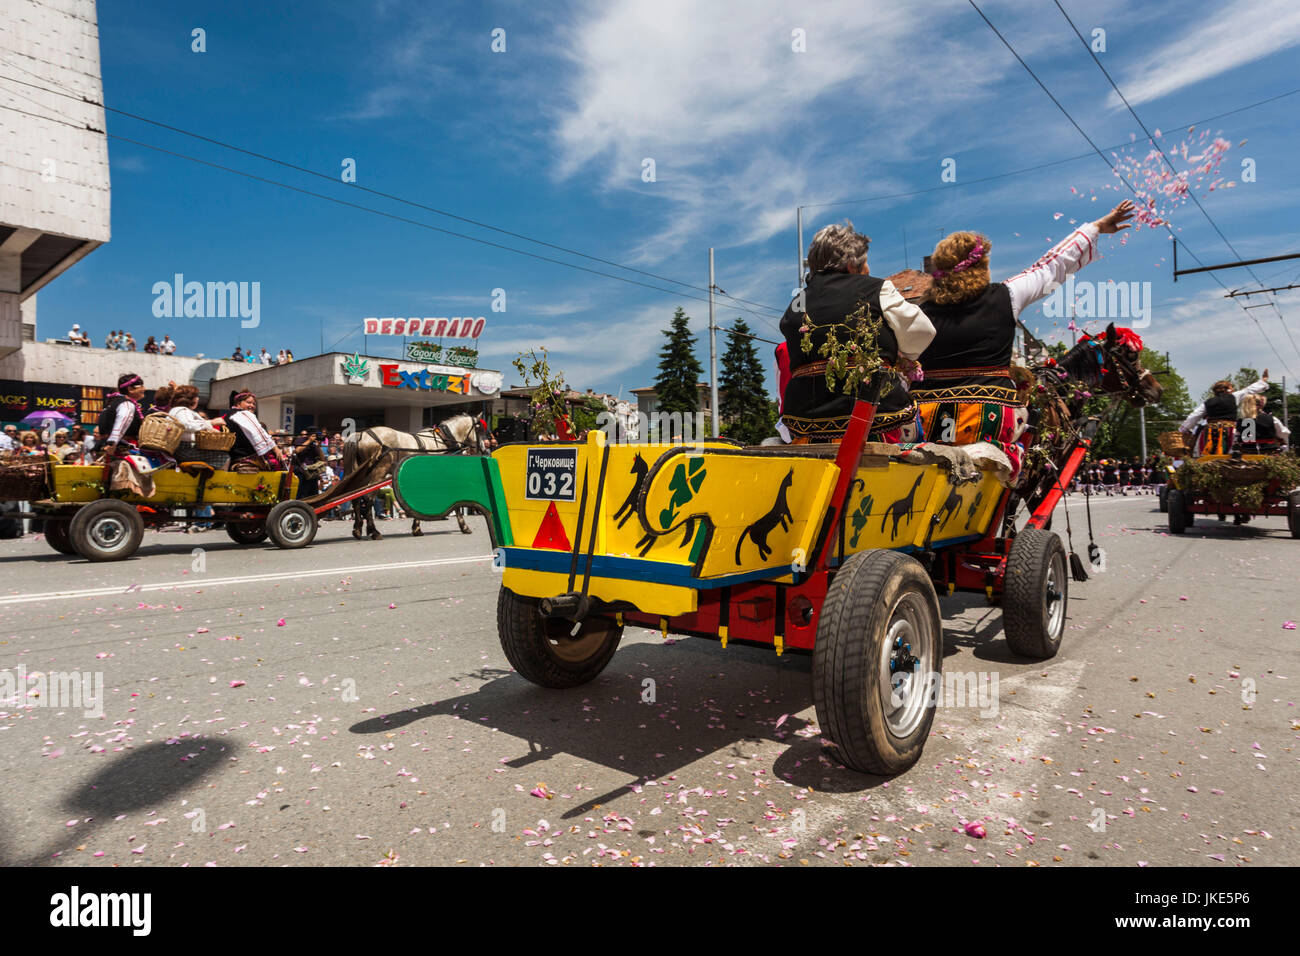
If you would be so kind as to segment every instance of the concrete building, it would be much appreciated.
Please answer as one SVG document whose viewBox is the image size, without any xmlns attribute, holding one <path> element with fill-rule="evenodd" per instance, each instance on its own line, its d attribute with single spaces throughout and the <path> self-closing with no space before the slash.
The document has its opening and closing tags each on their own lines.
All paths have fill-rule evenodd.
<svg viewBox="0 0 1300 956">
<path fill-rule="evenodd" d="M 110 185 L 95 0 L 6 0 L 0 39 L 0 62 L 5 79 L 0 79 L 0 284 L 0 357 L 13 353 L 34 336 L 35 308 L 23 308 L 38 290 L 110 237 Z"/>
<path fill-rule="evenodd" d="M 150 391 L 170 381 L 197 386 L 201 405 L 214 413 L 226 409 L 231 390 L 249 390 L 258 396 L 258 417 L 271 429 L 299 430 L 311 426 L 338 430 L 349 417 L 358 428 L 382 424 L 405 431 L 417 431 L 461 411 L 484 414 L 501 387 L 501 373 L 486 369 L 470 369 L 332 352 L 274 367 L 223 359 L 118 351 L 61 344 L 28 342 L 22 349 L 0 359 L 0 422 L 16 422 L 29 412 L 53 408 L 84 424 L 93 425 L 105 396 L 123 372 L 139 373 Z"/>
</svg>

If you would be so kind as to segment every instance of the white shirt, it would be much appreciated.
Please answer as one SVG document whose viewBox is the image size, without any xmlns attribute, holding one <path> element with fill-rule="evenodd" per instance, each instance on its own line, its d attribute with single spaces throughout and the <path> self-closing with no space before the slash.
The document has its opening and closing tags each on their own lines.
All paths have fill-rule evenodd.
<svg viewBox="0 0 1300 956">
<path fill-rule="evenodd" d="M 84 335 L 77 329 L 73 329 L 68 332 L 67 337 L 70 340 L 74 342 L 80 342 Z"/>
<path fill-rule="evenodd" d="M 160 347 L 163 354 L 173 354 L 176 349 L 176 343 L 168 338 L 163 341 Z"/>
<path fill-rule="evenodd" d="M 261 364 L 272 364 L 272 360 L 270 354 L 264 349 L 260 352 L 259 360 Z"/>
<path fill-rule="evenodd" d="M 135 409 L 134 404 L 129 400 L 124 400 L 117 407 L 114 423 L 106 444 L 115 444 L 119 442 L 123 434 L 131 422 Z"/>
<path fill-rule="evenodd" d="M 879 292 L 879 299 L 884 316 L 894 333 L 897 341 L 899 355 L 915 361 L 928 346 L 936 335 L 936 331 L 931 321 L 919 307 L 903 298 L 889 280 L 884 280 Z"/>
<path fill-rule="evenodd" d="M 0 450 L 11 450 L 18 447 L 18 442 L 10 437 L 7 433 L 0 432 Z"/>
<path fill-rule="evenodd" d="M 240 410 L 227 416 L 226 421 L 235 425 L 241 429 L 253 446 L 256 454 L 264 455 L 275 447 L 274 440 L 250 410 Z"/>
<path fill-rule="evenodd" d="M 1023 309 L 1046 296 L 1063 283 L 1065 278 L 1098 258 L 1097 243 L 1099 230 L 1094 223 L 1088 223 L 1080 227 L 1046 253 L 1031 267 L 1004 281 L 1010 291 L 1013 314 L 1018 318 Z"/>
<path fill-rule="evenodd" d="M 1201 403 L 1188 417 L 1180 427 L 1180 431 L 1191 432 L 1205 417 L 1206 412 L 1204 403 Z M 1242 389 L 1234 392 L 1233 396 L 1238 405 L 1247 394 L 1262 394 L 1267 391 L 1268 383 L 1262 379 Z"/>
<path fill-rule="evenodd" d="M 185 430 L 182 437 L 183 442 L 194 442 L 198 431 L 205 430 L 215 430 L 215 426 L 196 411 L 185 406 L 173 406 L 167 414 L 180 424 Z"/>
</svg>

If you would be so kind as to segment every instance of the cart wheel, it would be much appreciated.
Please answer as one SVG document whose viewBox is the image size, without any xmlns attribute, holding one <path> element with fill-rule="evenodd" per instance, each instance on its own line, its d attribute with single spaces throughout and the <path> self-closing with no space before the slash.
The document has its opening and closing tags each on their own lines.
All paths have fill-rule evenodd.
<svg viewBox="0 0 1300 956">
<path fill-rule="evenodd" d="M 59 553 L 67 555 L 76 555 L 78 550 L 73 546 L 70 536 L 70 521 L 57 520 L 47 517 L 45 521 L 45 539 L 52 549 Z"/>
<path fill-rule="evenodd" d="M 590 615 L 583 622 L 576 636 L 570 634 L 574 624 L 562 618 L 544 618 L 540 612 L 540 599 L 520 596 L 502 586 L 499 593 L 497 615 L 499 641 L 510 663 L 522 677 L 541 686 L 551 688 L 570 688 L 589 682 L 607 666 L 621 639 L 624 628 L 612 618 Z"/>
<path fill-rule="evenodd" d="M 1288 507 L 1287 516 L 1289 529 L 1292 538 L 1300 538 L 1300 491 L 1293 491 L 1288 498 Z"/>
<path fill-rule="evenodd" d="M 265 528 L 271 539 L 278 547 L 285 549 L 297 549 L 307 546 L 313 540 L 318 528 L 317 517 L 313 508 L 299 500 L 288 500 L 276 504 L 271 510 L 266 519 Z"/>
<path fill-rule="evenodd" d="M 875 548 L 852 555 L 834 577 L 824 603 L 813 652 L 813 692 L 818 722 L 839 760 L 854 770 L 892 776 L 912 766 L 920 757 L 934 717 L 934 684 L 942 668 L 942 633 L 937 596 L 929 576 L 918 561 L 899 552 Z"/>
<path fill-rule="evenodd" d="M 248 545 L 260 543 L 268 538 L 268 531 L 264 522 L 255 523 L 239 522 L 227 522 L 224 527 L 227 534 L 232 540 L 241 545 Z"/>
<path fill-rule="evenodd" d="M 1020 656 L 1041 659 L 1051 658 L 1057 653 L 1062 638 L 1067 610 L 1069 575 L 1065 550 L 1058 535 L 1034 529 L 1027 529 L 1016 536 L 1007 560 L 1003 591 L 1003 627 L 1010 649 Z"/>
<path fill-rule="evenodd" d="M 1183 534 L 1186 529 L 1194 525 L 1194 515 L 1186 510 L 1186 495 L 1181 489 L 1175 488 L 1170 490 L 1168 498 L 1168 519 L 1170 534 Z"/>
<path fill-rule="evenodd" d="M 1170 491 L 1168 485 L 1161 485 L 1159 493 L 1159 513 L 1168 513 L 1168 498 Z"/>
<path fill-rule="evenodd" d="M 117 499 L 101 499 L 80 508 L 68 525 L 68 539 L 79 555 L 92 562 L 122 560 L 131 556 L 138 548 L 143 536 L 144 522 L 135 507 Z"/>
</svg>

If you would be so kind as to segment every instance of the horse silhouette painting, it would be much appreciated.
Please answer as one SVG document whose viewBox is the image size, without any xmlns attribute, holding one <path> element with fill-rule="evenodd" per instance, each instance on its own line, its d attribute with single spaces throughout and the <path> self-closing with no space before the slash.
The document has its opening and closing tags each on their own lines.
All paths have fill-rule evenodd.
<svg viewBox="0 0 1300 956">
<path fill-rule="evenodd" d="M 891 541 L 897 536 L 900 522 L 904 516 L 910 516 L 913 510 L 915 496 L 922 482 L 922 476 L 918 476 L 916 481 L 907 495 L 888 506 L 883 513 L 881 528 L 882 533 L 891 516 L 894 520 L 890 535 Z"/>
<path fill-rule="evenodd" d="M 760 560 L 766 560 L 772 552 L 772 548 L 767 542 L 768 535 L 779 526 L 784 530 L 790 526 L 792 516 L 788 503 L 787 496 L 793 480 L 793 469 L 791 469 L 780 485 L 776 499 L 771 509 L 743 530 L 737 542 L 735 557 L 735 564 L 741 564 L 741 549 L 747 537 L 757 546 Z"/>
</svg>

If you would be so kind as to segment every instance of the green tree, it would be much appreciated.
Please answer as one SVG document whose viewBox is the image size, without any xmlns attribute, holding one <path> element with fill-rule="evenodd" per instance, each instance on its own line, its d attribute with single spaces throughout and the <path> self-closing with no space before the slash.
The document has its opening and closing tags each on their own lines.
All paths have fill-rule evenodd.
<svg viewBox="0 0 1300 956">
<path fill-rule="evenodd" d="M 720 398 L 720 434 L 747 445 L 755 445 L 774 432 L 775 424 L 771 403 L 766 394 L 764 370 L 748 326 L 742 319 L 737 319 L 733 329 L 728 335 L 727 347 L 722 357 L 719 380 Z"/>
<path fill-rule="evenodd" d="M 667 412 L 694 413 L 698 411 L 698 383 L 704 371 L 693 353 L 696 341 L 689 328 L 689 318 L 681 307 L 677 307 L 669 328 L 663 332 L 668 340 L 661 352 L 655 385 L 660 411 Z"/>
<path fill-rule="evenodd" d="M 571 416 L 575 432 L 579 434 L 597 427 L 599 416 L 608 410 L 603 400 L 591 395 L 586 395 L 571 404 Z"/>
</svg>

